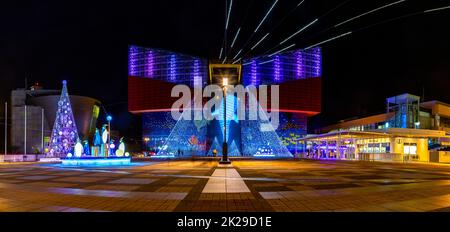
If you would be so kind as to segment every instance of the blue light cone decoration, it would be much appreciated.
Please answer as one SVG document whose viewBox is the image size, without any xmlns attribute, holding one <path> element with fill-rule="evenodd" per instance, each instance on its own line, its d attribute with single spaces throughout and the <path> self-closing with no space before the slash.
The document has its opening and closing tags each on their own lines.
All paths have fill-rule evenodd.
<svg viewBox="0 0 450 232">
<path fill-rule="evenodd" d="M 181 116 L 176 123 L 165 142 L 161 149 L 157 153 L 153 158 L 172 158 L 186 156 L 195 156 L 204 155 L 204 149 L 201 142 L 205 140 L 206 128 L 207 123 L 197 122 L 194 120 L 184 120 L 183 117 L 186 114 L 191 112 L 188 111 L 184 111 Z M 191 106 L 195 103 L 191 102 Z"/>
<path fill-rule="evenodd" d="M 49 157 L 66 157 L 66 155 L 72 151 L 75 144 L 78 138 L 78 134 L 72 110 L 67 88 L 67 83 L 64 79 L 60 100 L 58 102 L 58 108 L 56 113 L 56 117 L 52 131 L 49 148 L 49 153 L 46 155 Z"/>
</svg>

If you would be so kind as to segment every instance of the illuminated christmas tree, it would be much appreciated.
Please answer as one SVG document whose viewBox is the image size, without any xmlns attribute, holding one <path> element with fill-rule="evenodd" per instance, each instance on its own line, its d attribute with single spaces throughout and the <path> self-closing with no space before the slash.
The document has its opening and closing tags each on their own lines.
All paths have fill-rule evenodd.
<svg viewBox="0 0 450 232">
<path fill-rule="evenodd" d="M 53 128 L 49 148 L 49 157 L 66 157 L 68 153 L 72 153 L 73 148 L 78 139 L 78 135 L 73 114 L 69 97 L 66 84 L 68 83 L 64 80 L 60 99 L 58 102 L 58 108 L 56 113 L 56 117 Z"/>
</svg>

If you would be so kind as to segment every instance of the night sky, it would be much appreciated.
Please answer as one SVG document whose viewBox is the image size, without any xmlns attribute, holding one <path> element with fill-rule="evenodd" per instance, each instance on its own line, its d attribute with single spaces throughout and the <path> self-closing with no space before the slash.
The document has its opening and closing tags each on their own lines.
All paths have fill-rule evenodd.
<svg viewBox="0 0 450 232">
<path fill-rule="evenodd" d="M 61 80 L 68 79 L 69 94 L 84 95 L 97 98 L 103 102 L 106 110 L 116 116 L 113 125 L 129 136 L 141 123 L 127 112 L 127 49 L 129 44 L 133 44 L 170 50 L 213 59 L 217 59 L 223 39 L 225 20 L 225 0 L 152 0 L 139 2 L 129 1 L 80 1 L 56 1 L 51 3 L 43 1 L 1 1 L 0 6 L 0 96 L 2 103 L 8 98 L 10 90 L 24 86 L 26 76 L 29 84 L 38 82 L 48 88 L 60 88 Z M 310 121 L 311 128 L 356 116 L 360 116 L 384 111 L 386 97 L 407 92 L 425 97 L 425 100 L 439 100 L 450 103 L 450 9 L 407 17 L 382 24 L 374 25 L 379 22 L 407 14 L 450 5 L 450 1 L 408 1 L 363 17 L 334 29 L 335 24 L 396 0 L 364 1 L 360 0 L 342 1 L 307 0 L 293 12 L 294 7 L 302 0 L 280 0 L 258 32 L 251 37 L 252 33 L 274 0 L 234 0 L 230 21 L 228 40 L 229 45 L 238 27 L 243 27 L 234 47 L 240 48 L 249 41 L 244 50 L 248 57 L 265 54 L 282 40 L 316 18 L 320 20 L 286 44 L 297 43 L 296 48 L 302 48 L 351 30 L 353 34 L 323 45 L 323 113 Z M 269 31 L 271 35 L 255 51 L 248 53 L 250 47 Z M 237 50 L 232 50 L 229 55 L 233 57 Z"/>
</svg>

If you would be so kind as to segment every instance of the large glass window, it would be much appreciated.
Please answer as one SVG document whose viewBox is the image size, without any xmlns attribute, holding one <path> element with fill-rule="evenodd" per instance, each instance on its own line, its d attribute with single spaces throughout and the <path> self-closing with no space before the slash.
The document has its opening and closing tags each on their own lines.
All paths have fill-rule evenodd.
<svg viewBox="0 0 450 232">
<path fill-rule="evenodd" d="M 415 143 L 404 143 L 404 154 L 408 154 L 415 155 L 417 154 L 417 144 Z"/>
</svg>

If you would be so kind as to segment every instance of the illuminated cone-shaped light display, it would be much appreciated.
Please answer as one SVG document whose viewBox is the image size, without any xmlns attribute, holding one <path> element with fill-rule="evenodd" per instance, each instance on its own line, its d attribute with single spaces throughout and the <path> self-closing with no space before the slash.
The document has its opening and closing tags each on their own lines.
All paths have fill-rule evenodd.
<svg viewBox="0 0 450 232">
<path fill-rule="evenodd" d="M 69 97 L 66 84 L 68 83 L 64 80 L 60 99 L 58 102 L 58 106 L 56 114 L 56 118 L 54 124 L 51 136 L 49 147 L 49 157 L 66 157 L 68 153 L 73 153 L 73 148 L 78 139 L 78 135 L 73 114 Z"/>
</svg>

